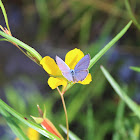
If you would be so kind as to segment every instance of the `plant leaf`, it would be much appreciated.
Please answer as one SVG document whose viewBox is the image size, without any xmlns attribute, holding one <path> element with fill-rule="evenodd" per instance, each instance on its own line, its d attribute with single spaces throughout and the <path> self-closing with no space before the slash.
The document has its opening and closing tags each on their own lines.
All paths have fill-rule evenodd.
<svg viewBox="0 0 140 140">
<path fill-rule="evenodd" d="M 88 140 L 96 138 L 95 137 L 95 120 L 93 111 L 92 104 L 90 103 L 88 103 L 87 115 L 86 124 L 86 139 Z"/>
<path fill-rule="evenodd" d="M 131 19 L 137 28 L 140 30 L 140 25 L 137 21 L 132 11 L 128 0 L 125 0 L 125 5 L 127 9 L 129 15 Z"/>
<path fill-rule="evenodd" d="M 27 120 L 20 114 L 13 109 L 9 106 L 3 101 L 0 99 L 0 106 L 2 107 L 15 117 L 23 123 L 39 132 L 41 134 L 50 139 L 60 140 L 60 138 L 59 138 L 48 131 L 47 131 L 40 126 L 33 122 L 29 120 Z"/>
<path fill-rule="evenodd" d="M 124 35 L 131 25 L 132 23 L 132 21 L 131 21 L 120 31 L 121 32 L 117 34 L 104 48 L 91 59 L 90 61 L 89 70 L 103 55 L 119 40 L 123 35 Z"/>
<path fill-rule="evenodd" d="M 137 72 L 140 72 L 140 67 L 134 67 L 132 66 L 129 68 Z"/>
<path fill-rule="evenodd" d="M 120 97 L 128 106 L 137 116 L 140 120 L 140 109 L 138 105 L 128 97 L 126 93 L 122 90 L 118 84 L 109 73 L 102 65 L 101 68 L 101 69 L 104 75 L 108 81 L 115 91 Z"/>
<path fill-rule="evenodd" d="M 7 39 L 3 38 L 1 38 L 0 41 L 9 41 Z"/>
<path fill-rule="evenodd" d="M 76 136 L 73 132 L 69 131 L 69 138 L 72 140 L 82 140 Z M 61 129 L 66 133 L 64 134 L 67 134 L 67 130 L 64 126 L 60 125 L 59 125 Z"/>
<path fill-rule="evenodd" d="M 121 135 L 125 135 L 126 133 L 124 129 L 124 123 L 123 125 L 124 118 L 124 114 L 125 104 L 123 100 L 120 100 L 118 104 L 118 107 L 116 112 L 116 116 L 114 124 L 115 128 L 115 132 L 114 132 L 112 140 L 120 140 L 121 136 Z"/>
<path fill-rule="evenodd" d="M 1 107 L 0 108 L 0 112 L 5 119 L 7 123 L 12 130 L 15 134 L 20 140 L 29 140 L 27 137 L 16 123 L 12 118 L 12 117 L 6 110 Z"/>
</svg>

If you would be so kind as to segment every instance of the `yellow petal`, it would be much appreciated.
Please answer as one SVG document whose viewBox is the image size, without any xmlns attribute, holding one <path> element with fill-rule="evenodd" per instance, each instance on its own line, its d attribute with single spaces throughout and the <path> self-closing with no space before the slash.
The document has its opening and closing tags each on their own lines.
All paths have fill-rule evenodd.
<svg viewBox="0 0 140 140">
<path fill-rule="evenodd" d="M 67 84 L 67 80 L 66 80 L 62 78 L 58 78 L 50 77 L 48 80 L 48 85 L 53 89 L 57 88 L 58 86 L 63 85 L 65 87 Z"/>
<path fill-rule="evenodd" d="M 89 73 L 85 79 L 82 81 L 77 82 L 84 85 L 85 85 L 90 83 L 92 80 L 91 74 Z"/>
<path fill-rule="evenodd" d="M 29 127 L 27 131 L 27 135 L 29 139 L 30 140 L 39 140 L 39 133 L 35 130 Z"/>
<path fill-rule="evenodd" d="M 55 76 L 57 76 L 62 75 L 60 70 L 56 63 L 55 63 L 54 59 L 50 58 L 52 57 L 46 56 L 40 61 L 40 63 L 48 74 Z"/>
<path fill-rule="evenodd" d="M 84 57 L 84 53 L 79 49 L 76 48 L 72 50 L 67 53 L 65 57 L 65 63 L 71 68 L 69 69 L 74 69 L 75 65 L 80 61 L 80 59 Z"/>
<path fill-rule="evenodd" d="M 35 130 L 29 127 L 27 130 L 27 135 L 29 139 L 30 140 L 40 140 L 40 138 L 38 137 L 40 137 L 38 132 Z M 14 139 L 17 140 L 21 140 L 18 138 Z"/>
</svg>

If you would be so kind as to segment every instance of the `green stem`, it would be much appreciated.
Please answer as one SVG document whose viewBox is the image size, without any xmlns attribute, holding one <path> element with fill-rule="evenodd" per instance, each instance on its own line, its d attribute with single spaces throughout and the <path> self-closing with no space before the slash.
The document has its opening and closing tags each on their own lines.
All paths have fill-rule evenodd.
<svg viewBox="0 0 140 140">
<path fill-rule="evenodd" d="M 129 15 L 131 19 L 137 28 L 140 30 L 140 25 L 134 15 L 134 13 L 133 13 L 128 0 L 125 0 L 125 5 L 127 9 Z"/>
<path fill-rule="evenodd" d="M 26 44 L 12 36 L 9 35 L 1 31 L 0 30 L 0 35 L 4 37 L 9 40 L 9 41 L 14 43 L 25 49 L 26 51 L 30 52 L 33 56 L 37 58 L 38 61 L 41 61 L 42 57 L 36 50 Z"/>
<path fill-rule="evenodd" d="M 69 140 L 69 129 L 68 118 L 67 111 L 64 99 L 63 92 L 62 94 L 58 87 L 57 86 L 57 89 L 61 97 L 62 102 L 65 114 L 66 121 L 67 135 L 67 140 Z"/>
<path fill-rule="evenodd" d="M 4 16 L 5 21 L 7 28 L 11 34 L 10 28 L 8 22 L 7 14 L 4 6 L 1 0 L 0 1 L 0 6 L 2 10 L 2 12 Z"/>
</svg>

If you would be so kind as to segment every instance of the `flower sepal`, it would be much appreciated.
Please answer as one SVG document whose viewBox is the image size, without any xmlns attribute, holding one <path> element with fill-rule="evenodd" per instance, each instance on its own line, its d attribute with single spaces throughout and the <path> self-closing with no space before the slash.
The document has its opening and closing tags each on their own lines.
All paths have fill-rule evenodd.
<svg viewBox="0 0 140 140">
<path fill-rule="evenodd" d="M 39 105 L 37 105 L 40 116 L 41 117 L 35 117 L 31 116 L 34 120 L 35 122 L 39 124 L 45 129 L 58 137 L 62 140 L 64 140 L 64 138 L 62 136 L 53 124 L 47 117 L 46 119 L 46 109 L 44 110 L 44 114 L 43 112 L 40 108 Z"/>
<path fill-rule="evenodd" d="M 35 117 L 31 116 L 37 124 L 41 124 L 43 122 L 43 118 L 39 117 Z"/>
</svg>

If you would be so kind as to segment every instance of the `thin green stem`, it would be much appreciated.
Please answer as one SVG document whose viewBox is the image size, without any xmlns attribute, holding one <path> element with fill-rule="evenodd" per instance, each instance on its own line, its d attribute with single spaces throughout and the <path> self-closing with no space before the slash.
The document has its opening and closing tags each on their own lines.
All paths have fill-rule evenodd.
<svg viewBox="0 0 140 140">
<path fill-rule="evenodd" d="M 65 114 L 66 121 L 67 135 L 67 140 L 69 140 L 69 129 L 68 118 L 67 111 L 64 98 L 63 94 L 65 93 L 61 92 L 59 88 L 57 86 L 57 89 L 61 97 L 62 102 Z"/>
<path fill-rule="evenodd" d="M 0 35 L 7 39 L 9 40 L 7 41 L 10 41 L 18 45 L 23 48 L 27 51 L 34 57 L 37 57 L 35 58 L 39 61 L 41 61 L 42 58 L 40 54 L 33 48 L 19 40 L 14 37 L 7 34 L 1 31 L 0 30 Z"/>
<path fill-rule="evenodd" d="M 40 62 L 38 62 L 33 59 L 22 49 L 16 44 L 11 42 L 11 43 L 17 47 L 23 54 L 33 61 L 38 65 L 41 66 L 39 63 Z"/>
<path fill-rule="evenodd" d="M 140 25 L 134 15 L 134 13 L 133 13 L 128 0 L 125 0 L 125 5 L 127 9 L 129 15 L 131 19 L 137 28 L 140 30 Z"/>
<path fill-rule="evenodd" d="M 5 21 L 7 28 L 9 31 L 11 33 L 9 25 L 6 11 L 4 6 L 1 0 L 0 1 L 0 6 L 2 10 L 2 12 L 4 16 Z"/>
<path fill-rule="evenodd" d="M 3 38 L 2 41 L 7 41 L 11 43 L 17 47 L 20 51 L 33 61 L 40 66 L 41 66 L 39 61 L 37 59 L 33 58 L 34 57 L 30 54 L 29 56 L 28 52 L 29 54 L 28 50 L 27 53 L 22 49 L 15 43 L 11 41 L 10 41 L 7 39 L 4 40 Z M 8 30 L 6 29 L 8 28 L 4 28 L 0 25 L 1 30 L 8 35 L 12 36 L 11 32 Z M 30 57 L 30 55 L 31 55 L 31 56 Z"/>
</svg>

